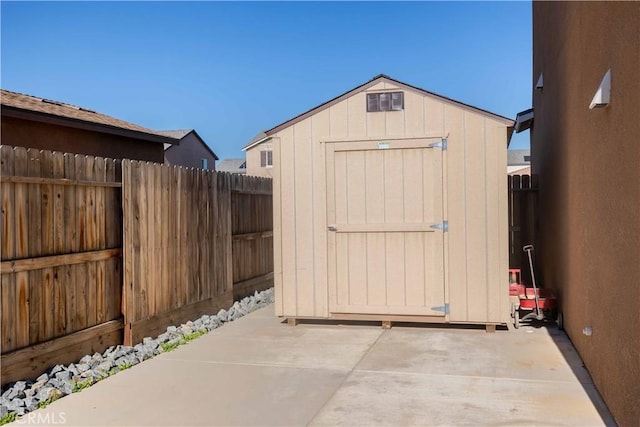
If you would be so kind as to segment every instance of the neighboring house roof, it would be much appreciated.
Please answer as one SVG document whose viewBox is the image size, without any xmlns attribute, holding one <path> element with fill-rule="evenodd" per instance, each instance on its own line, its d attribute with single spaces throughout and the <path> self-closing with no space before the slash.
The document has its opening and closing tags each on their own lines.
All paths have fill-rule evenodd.
<svg viewBox="0 0 640 427">
<path fill-rule="evenodd" d="M 268 138 L 267 131 L 261 131 L 251 139 L 247 145 L 242 149 L 245 150 L 251 146 L 256 145 L 260 143 L 264 140 Z"/>
<path fill-rule="evenodd" d="M 530 175 L 531 173 L 531 167 L 528 165 L 520 165 L 518 166 L 508 166 L 507 170 L 507 174 L 510 175 Z"/>
<path fill-rule="evenodd" d="M 533 124 L 534 120 L 534 109 L 533 108 L 517 113 L 514 129 L 517 134 L 525 130 L 530 129 Z"/>
<path fill-rule="evenodd" d="M 169 130 L 159 131 L 163 134 L 172 137 L 176 139 L 181 139 L 188 135 L 190 133 L 194 131 L 193 129 L 180 129 L 178 130 Z"/>
<path fill-rule="evenodd" d="M 181 140 L 190 134 L 193 134 L 201 143 L 206 150 L 213 156 L 215 160 L 219 160 L 218 156 L 215 154 L 207 144 L 194 129 L 181 129 L 179 130 L 168 130 L 160 131 L 160 133 L 169 137 Z M 175 147 L 169 146 L 165 145 L 165 152 Z"/>
<path fill-rule="evenodd" d="M 216 170 L 220 172 L 226 172 L 243 174 L 246 173 L 246 160 L 241 158 L 236 158 L 232 159 L 224 159 L 216 166 Z"/>
<path fill-rule="evenodd" d="M 508 166 L 521 166 L 530 165 L 530 150 L 507 150 L 508 156 L 507 162 Z"/>
<path fill-rule="evenodd" d="M 269 137 L 282 129 L 290 126 L 339 102 L 384 80 L 405 88 L 429 95 L 439 99 L 473 111 L 478 112 L 484 115 L 489 115 L 505 123 L 511 128 L 514 124 L 514 120 L 468 104 L 458 101 L 452 99 L 402 82 L 383 74 L 379 74 L 369 81 L 334 98 L 294 117 L 264 132 L 264 137 L 258 138 L 260 134 L 253 138 L 242 150 L 246 150 L 261 143 Z M 513 130 L 509 130 L 509 141 Z"/>
<path fill-rule="evenodd" d="M 178 141 L 174 138 L 144 127 L 102 114 L 89 109 L 65 103 L 0 89 L 1 114 L 5 116 L 37 121 L 52 124 L 111 134 L 160 143 L 176 144 Z"/>
</svg>

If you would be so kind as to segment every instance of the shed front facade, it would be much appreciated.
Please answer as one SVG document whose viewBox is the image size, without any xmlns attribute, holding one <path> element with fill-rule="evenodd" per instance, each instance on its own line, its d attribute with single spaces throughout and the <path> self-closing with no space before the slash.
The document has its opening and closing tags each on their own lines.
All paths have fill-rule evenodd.
<svg viewBox="0 0 640 427">
<path fill-rule="evenodd" d="M 261 150 L 261 144 L 270 144 L 273 149 L 275 278 L 276 315 L 289 318 L 327 318 L 494 324 L 506 323 L 509 317 L 508 283 L 507 146 L 513 120 L 428 92 L 382 75 L 342 95 L 268 131 L 263 139 L 250 143 L 244 150 Z"/>
</svg>

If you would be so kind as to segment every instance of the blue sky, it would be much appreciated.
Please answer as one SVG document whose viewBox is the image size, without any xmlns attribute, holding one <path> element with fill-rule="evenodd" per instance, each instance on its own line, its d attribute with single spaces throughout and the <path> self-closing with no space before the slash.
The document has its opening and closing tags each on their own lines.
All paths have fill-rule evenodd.
<svg viewBox="0 0 640 427">
<path fill-rule="evenodd" d="M 1 86 L 6 89 L 79 105 L 153 129 L 195 128 L 221 158 L 242 157 L 241 147 L 255 135 L 381 74 L 511 118 L 531 105 L 531 2 L 327 2 L 323 3 L 307 2 L 1 2 Z M 511 148 L 528 148 L 528 132 L 513 138 Z"/>
</svg>

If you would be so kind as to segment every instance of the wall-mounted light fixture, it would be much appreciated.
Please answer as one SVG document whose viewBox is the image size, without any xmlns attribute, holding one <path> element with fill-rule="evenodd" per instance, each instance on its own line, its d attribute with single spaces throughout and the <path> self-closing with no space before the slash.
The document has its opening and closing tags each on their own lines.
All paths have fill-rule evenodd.
<svg viewBox="0 0 640 427">
<path fill-rule="evenodd" d="M 540 73 L 540 75 L 536 84 L 535 89 L 541 91 L 542 93 L 543 87 L 543 73 Z"/>
<path fill-rule="evenodd" d="M 607 106 L 610 101 L 611 87 L 611 70 L 609 69 L 605 74 L 591 102 L 589 107 L 590 109 L 599 108 L 603 108 Z"/>
</svg>

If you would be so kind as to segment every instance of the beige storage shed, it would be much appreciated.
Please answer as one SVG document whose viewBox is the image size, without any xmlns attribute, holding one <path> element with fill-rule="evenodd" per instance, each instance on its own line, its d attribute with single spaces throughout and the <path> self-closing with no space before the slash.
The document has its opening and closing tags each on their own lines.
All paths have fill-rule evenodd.
<svg viewBox="0 0 640 427">
<path fill-rule="evenodd" d="M 366 83 L 267 131 L 247 145 L 247 173 L 252 174 L 249 158 L 272 158 L 270 173 L 274 180 L 274 270 L 276 315 L 291 319 L 351 319 L 360 320 L 464 323 L 493 325 L 506 323 L 510 315 L 508 291 L 507 150 L 513 124 L 511 119 L 408 85 L 381 74 Z"/>
</svg>

